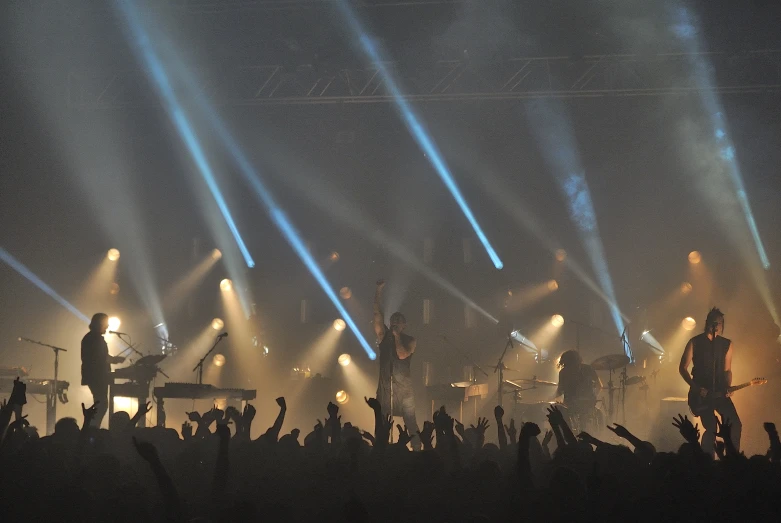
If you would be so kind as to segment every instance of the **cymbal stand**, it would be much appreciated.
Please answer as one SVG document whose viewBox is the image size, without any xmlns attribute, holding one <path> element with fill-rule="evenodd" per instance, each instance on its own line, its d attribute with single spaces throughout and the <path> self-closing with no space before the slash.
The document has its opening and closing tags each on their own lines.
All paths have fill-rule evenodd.
<svg viewBox="0 0 781 523">
<path fill-rule="evenodd" d="M 625 366 L 622 371 L 620 375 L 620 397 L 622 413 L 622 423 L 625 424 L 626 422 L 626 417 L 625 402 L 627 386 L 626 384 L 627 378 L 627 367 Z"/>
<path fill-rule="evenodd" d="M 614 393 L 615 389 L 613 383 L 613 369 L 609 369 L 608 394 L 608 417 L 612 423 L 613 420 L 614 408 Z"/>
<path fill-rule="evenodd" d="M 51 394 L 47 396 L 47 425 L 46 430 L 48 435 L 52 434 L 53 432 L 56 421 L 56 415 L 57 399 L 59 394 L 58 387 L 59 352 L 67 352 L 67 349 L 61 348 L 37 341 L 29 339 L 23 337 L 19 337 L 18 340 L 27 342 L 50 348 L 53 350 L 55 356 L 54 363 L 54 377 L 53 390 Z"/>
<path fill-rule="evenodd" d="M 206 359 L 214 350 L 222 340 L 224 336 L 220 335 L 217 338 L 214 344 L 204 356 L 200 360 L 197 365 L 193 368 L 192 372 L 198 371 L 198 385 L 202 384 L 203 370 L 203 365 Z"/>
<path fill-rule="evenodd" d="M 504 381 L 504 377 L 503 372 L 506 367 L 505 366 L 503 360 L 506 354 L 508 349 L 513 347 L 512 336 L 511 334 L 507 334 L 507 342 L 504 347 L 503 351 L 494 370 L 495 374 L 498 370 L 498 405 L 503 407 Z"/>
</svg>

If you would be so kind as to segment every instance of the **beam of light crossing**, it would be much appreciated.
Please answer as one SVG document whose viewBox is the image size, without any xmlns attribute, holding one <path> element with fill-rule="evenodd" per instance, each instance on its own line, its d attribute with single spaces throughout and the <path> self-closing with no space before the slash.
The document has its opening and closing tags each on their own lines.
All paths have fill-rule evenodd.
<svg viewBox="0 0 781 523">
<path fill-rule="evenodd" d="M 193 79 L 183 65 L 176 69 L 180 76 L 186 79 L 201 110 L 205 113 L 221 141 L 231 154 L 240 171 L 266 209 L 272 221 L 305 265 L 356 337 L 371 360 L 376 359 L 376 354 L 340 301 L 321 269 L 311 254 L 295 228 L 284 212 L 278 205 L 270 192 L 260 178 L 217 113 L 205 99 L 202 93 L 197 91 Z M 170 97 L 175 102 L 166 74 L 147 38 L 144 46 L 145 54 L 153 59 L 154 68 L 168 90 Z M 181 108 L 177 103 L 178 113 L 186 124 Z M 136 30 L 142 35 L 147 35 L 143 29 L 137 26 Z M 173 54 L 173 47 L 168 43 L 167 49 Z M 181 64 L 181 60 L 174 63 Z"/>
<path fill-rule="evenodd" d="M 393 97 L 395 105 L 412 135 L 462 211 L 485 249 L 495 267 L 500 270 L 504 265 L 477 221 L 437 147 L 425 129 L 423 124 L 404 97 L 393 76 L 381 58 L 379 52 L 352 10 L 344 0 L 338 0 L 337 4 L 348 22 L 370 60 L 376 65 L 387 88 Z"/>
<path fill-rule="evenodd" d="M 149 36 L 143 26 L 143 22 L 135 6 L 130 2 L 122 0 L 115 0 L 122 12 L 133 37 L 135 47 L 147 69 L 147 73 L 151 78 L 164 102 L 165 107 L 181 138 L 187 147 L 202 177 L 213 197 L 243 257 L 247 267 L 254 267 L 255 263 L 239 231 L 215 178 L 214 173 L 193 127 L 179 102 L 163 65 L 152 47 Z"/>
<path fill-rule="evenodd" d="M 9 253 L 4 248 L 0 247 L 0 259 L 41 290 L 52 298 L 86 324 L 90 322 L 90 318 L 85 315 L 61 296 L 23 264 Z"/>
<path fill-rule="evenodd" d="M 574 136 L 560 106 L 552 107 L 552 102 L 544 101 L 527 106 L 532 131 L 566 201 L 571 221 L 577 228 L 602 291 L 608 298 L 608 304 L 617 332 L 621 335 L 625 330 L 624 318 L 616 303 L 615 292 L 599 231 L 597 219 L 585 174 L 578 154 Z M 624 347 L 625 352 L 630 361 L 634 361 L 631 347 L 628 342 Z"/>
</svg>

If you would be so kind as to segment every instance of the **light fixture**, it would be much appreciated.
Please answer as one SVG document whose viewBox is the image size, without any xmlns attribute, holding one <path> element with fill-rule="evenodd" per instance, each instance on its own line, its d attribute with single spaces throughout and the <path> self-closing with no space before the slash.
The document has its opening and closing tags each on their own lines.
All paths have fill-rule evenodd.
<svg viewBox="0 0 781 523">
<path fill-rule="evenodd" d="M 232 290 L 232 282 L 231 280 L 226 278 L 227 279 L 223 279 L 220 283 L 220 289 L 224 292 L 228 292 Z"/>
<path fill-rule="evenodd" d="M 687 295 L 688 294 L 692 291 L 693 288 L 690 282 L 683 282 L 680 287 L 680 291 L 683 295 Z"/>
<path fill-rule="evenodd" d="M 564 318 L 561 314 L 556 314 L 551 317 L 551 324 L 555 327 L 559 327 L 563 326 L 564 322 Z"/>
<path fill-rule="evenodd" d="M 212 322 L 211 323 L 211 327 L 215 330 L 221 330 L 224 326 L 224 322 L 222 319 L 218 318 L 214 318 Z"/>
<path fill-rule="evenodd" d="M 221 251 L 219 249 L 215 248 L 212 252 L 211 256 L 214 261 L 221 259 L 222 255 Z"/>
<path fill-rule="evenodd" d="M 696 326 L 696 321 L 691 317 L 687 317 L 682 320 L 681 325 L 685 330 L 689 331 L 693 330 Z"/>
<path fill-rule="evenodd" d="M 567 252 L 563 249 L 557 249 L 555 252 L 555 259 L 560 262 L 562 262 L 566 260 L 567 256 Z"/>
<path fill-rule="evenodd" d="M 117 248 L 112 248 L 108 250 L 107 256 L 110 261 L 117 261 L 120 257 L 120 252 Z"/>
<path fill-rule="evenodd" d="M 349 401 L 349 396 L 347 392 L 343 390 L 341 390 L 337 392 L 335 396 L 337 403 L 342 405 L 345 404 Z"/>
<path fill-rule="evenodd" d="M 120 290 L 120 287 L 118 283 L 112 283 L 109 291 L 111 295 L 115 295 L 119 294 Z"/>
<path fill-rule="evenodd" d="M 344 320 L 340 318 L 333 321 L 333 328 L 338 331 L 342 331 L 346 328 L 346 324 Z"/>
<path fill-rule="evenodd" d="M 352 295 L 352 290 L 348 287 L 346 286 L 341 288 L 339 292 L 342 299 L 346 300 L 350 299 Z"/>
<path fill-rule="evenodd" d="M 697 264 L 701 262 L 702 257 L 700 252 L 695 250 L 696 251 L 691 251 L 688 256 L 688 259 L 691 264 Z"/>
<path fill-rule="evenodd" d="M 551 279 L 547 284 L 548 289 L 553 292 L 554 291 L 558 290 L 559 286 L 557 281 L 555 279 Z"/>
<path fill-rule="evenodd" d="M 111 331 L 117 331 L 119 328 L 121 324 L 121 320 L 117 317 L 113 316 L 108 318 L 108 330 Z"/>
<path fill-rule="evenodd" d="M 338 358 L 338 364 L 344 367 L 348 366 L 351 362 L 351 357 L 349 354 L 345 353 L 341 354 Z"/>
<path fill-rule="evenodd" d="M 332 251 L 329 257 L 331 261 L 335 262 L 339 260 L 340 256 L 338 252 L 336 251 Z"/>
<path fill-rule="evenodd" d="M 224 366 L 226 362 L 226 357 L 222 354 L 219 353 L 214 355 L 213 360 L 213 364 L 218 367 L 220 367 Z"/>
</svg>

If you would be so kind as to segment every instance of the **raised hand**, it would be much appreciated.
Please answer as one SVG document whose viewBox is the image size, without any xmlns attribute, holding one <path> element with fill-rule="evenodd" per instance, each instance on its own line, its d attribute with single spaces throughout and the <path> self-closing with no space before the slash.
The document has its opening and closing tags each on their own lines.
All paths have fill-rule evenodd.
<svg viewBox="0 0 781 523">
<path fill-rule="evenodd" d="M 276 402 L 281 409 L 285 409 L 286 411 L 286 402 L 284 397 L 278 397 L 277 399 L 276 397 Z"/>
<path fill-rule="evenodd" d="M 541 432 L 541 431 L 538 425 L 532 422 L 527 422 L 522 425 L 521 429 L 521 433 L 520 435 L 521 439 L 528 438 L 532 438 L 538 436 Z"/>
<path fill-rule="evenodd" d="M 225 412 L 215 406 L 213 410 L 214 414 L 214 418 L 218 425 L 219 424 L 224 424 L 227 420 L 224 419 L 224 416 Z"/>
<path fill-rule="evenodd" d="M 478 426 L 470 425 L 471 428 L 476 430 L 482 438 L 486 431 L 490 426 L 487 418 L 478 418 Z"/>
<path fill-rule="evenodd" d="M 150 463 L 154 463 L 159 462 L 159 458 L 158 453 L 156 448 L 153 444 L 146 442 L 140 442 L 134 437 L 132 437 L 132 441 L 135 448 L 139 455 L 145 460 Z"/>
<path fill-rule="evenodd" d="M 200 414 L 196 411 L 186 413 L 188 416 L 188 420 L 192 422 L 200 424 L 202 422 L 202 418 Z"/>
<path fill-rule="evenodd" d="M 186 421 L 182 424 L 181 431 L 182 437 L 184 440 L 188 440 L 192 438 L 193 434 L 193 428 L 191 424 L 187 421 Z"/>
<path fill-rule="evenodd" d="M 253 420 L 256 414 L 256 408 L 248 402 L 245 406 L 242 416 L 242 420 L 245 425 L 249 426 Z M 284 403 L 284 398 L 283 401 Z"/>
<path fill-rule="evenodd" d="M 549 444 L 553 436 L 553 432 L 550 430 L 546 430 L 541 444 L 542 444 L 543 447 L 547 447 Z"/>
<path fill-rule="evenodd" d="M 495 419 L 500 420 L 502 419 L 505 413 L 503 408 L 500 406 L 496 406 L 494 410 Z"/>
<path fill-rule="evenodd" d="M 403 447 L 407 445 L 411 440 L 411 438 L 406 425 L 402 428 L 401 424 L 397 424 L 397 428 L 399 433 L 398 444 Z"/>
<path fill-rule="evenodd" d="M 459 421 L 454 418 L 449 418 L 452 420 L 451 425 L 454 424 L 456 433 L 460 434 L 459 435 L 462 439 L 464 438 L 465 428 L 463 424 Z M 450 416 L 445 415 L 448 417 Z"/>
<path fill-rule="evenodd" d="M 565 421 L 562 413 L 557 406 L 553 405 L 555 406 L 548 407 L 547 412 L 548 410 L 547 418 L 552 427 L 555 425 L 560 426 L 565 423 Z"/>
<path fill-rule="evenodd" d="M 677 428 L 686 441 L 692 443 L 698 442 L 700 435 L 698 425 L 693 425 L 687 416 L 679 414 L 677 420 L 675 417 L 672 425 Z"/>
<path fill-rule="evenodd" d="M 423 430 L 418 433 L 418 435 L 425 450 L 426 449 L 431 449 L 433 446 L 433 435 L 435 428 L 435 424 L 429 421 L 424 421 L 423 426 Z"/>
<path fill-rule="evenodd" d="M 84 426 L 88 426 L 94 418 L 97 412 L 97 406 L 100 401 L 96 401 L 90 408 L 86 408 L 84 403 L 81 404 L 84 421 Z"/>
<path fill-rule="evenodd" d="M 614 433 L 619 437 L 624 439 L 628 439 L 632 437 L 632 435 L 624 426 L 617 424 L 613 427 L 609 426 L 606 427 Z"/>
<path fill-rule="evenodd" d="M 11 405 L 22 406 L 27 403 L 26 396 L 26 383 L 22 382 L 17 375 L 13 383 L 13 387 L 12 392 L 10 398 L 8 402 Z"/>
<path fill-rule="evenodd" d="M 378 399 L 376 398 L 368 398 L 364 397 L 365 401 L 370 408 L 371 408 L 376 412 L 380 411 L 381 409 L 381 405 Z"/>
<path fill-rule="evenodd" d="M 335 404 L 333 402 L 329 402 L 329 403 L 327 407 L 327 411 L 331 419 L 335 419 L 337 416 L 339 409 L 339 407 Z"/>
<path fill-rule="evenodd" d="M 511 419 L 510 422 L 509 426 L 505 424 L 505 429 L 507 432 L 510 441 L 514 443 L 517 442 L 517 428 L 516 428 L 514 419 Z"/>
<path fill-rule="evenodd" d="M 362 438 L 366 439 L 368 441 L 373 445 L 375 445 L 375 440 L 374 436 L 370 433 L 366 431 L 362 431 L 361 434 Z"/>
<path fill-rule="evenodd" d="M 241 414 L 237 408 L 231 405 L 232 406 L 228 406 L 225 410 L 225 416 L 227 419 L 231 419 L 235 421 L 241 419 Z"/>
</svg>

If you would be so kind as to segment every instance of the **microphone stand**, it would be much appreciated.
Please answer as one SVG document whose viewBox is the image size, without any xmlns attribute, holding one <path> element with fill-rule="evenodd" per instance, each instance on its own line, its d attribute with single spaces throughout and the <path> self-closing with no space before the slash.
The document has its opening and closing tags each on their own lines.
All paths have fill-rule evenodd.
<svg viewBox="0 0 781 523">
<path fill-rule="evenodd" d="M 192 372 L 198 371 L 198 380 L 197 382 L 199 385 L 202 384 L 203 369 L 203 365 L 206 359 L 222 340 L 226 336 L 219 335 L 216 340 L 214 344 L 193 369 Z"/>
<path fill-rule="evenodd" d="M 29 339 L 22 337 L 18 337 L 19 341 L 23 341 L 47 347 L 53 350 L 55 356 L 54 365 L 54 377 L 53 390 L 51 395 L 47 395 L 47 435 L 52 433 L 56 422 L 56 415 L 57 397 L 59 393 L 58 388 L 58 378 L 59 356 L 59 351 L 67 352 L 67 349 L 57 347 L 52 345 Z"/>
<path fill-rule="evenodd" d="M 135 346 L 133 346 L 132 342 L 132 338 L 128 341 L 124 339 L 122 334 L 114 332 L 113 334 L 125 344 L 126 348 L 122 350 L 119 354 L 119 356 L 125 353 L 129 349 L 136 353 L 140 357 L 144 357 L 144 354 L 137 350 Z"/>
</svg>

